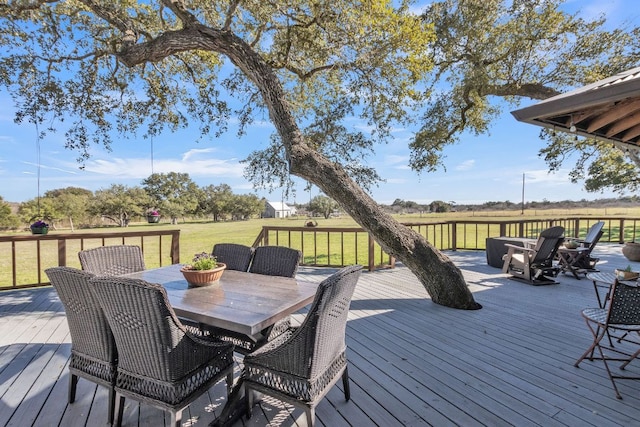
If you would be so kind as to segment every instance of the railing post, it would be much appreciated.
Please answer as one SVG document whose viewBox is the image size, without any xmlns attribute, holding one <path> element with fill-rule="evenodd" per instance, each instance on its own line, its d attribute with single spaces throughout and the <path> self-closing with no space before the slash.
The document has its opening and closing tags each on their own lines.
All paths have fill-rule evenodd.
<svg viewBox="0 0 640 427">
<path fill-rule="evenodd" d="M 506 224 L 505 222 L 501 222 L 499 225 L 499 236 L 506 236 Z"/>
<path fill-rule="evenodd" d="M 620 219 L 619 234 L 619 242 L 620 244 L 624 243 L 625 239 L 624 240 L 624 235 L 625 219 L 623 218 Z"/>
<path fill-rule="evenodd" d="M 67 265 L 66 260 L 66 239 L 59 239 L 57 243 L 58 245 L 58 265 L 61 266 L 65 266 Z"/>
<path fill-rule="evenodd" d="M 370 271 L 374 271 L 375 267 L 374 252 L 375 247 L 374 243 L 374 239 L 370 233 L 368 233 L 368 270 Z"/>
<path fill-rule="evenodd" d="M 457 249 L 457 222 L 453 221 L 455 222 L 450 223 L 451 227 L 451 236 L 452 240 L 451 245 L 451 250 L 456 251 Z"/>
<path fill-rule="evenodd" d="M 171 256 L 172 264 L 176 264 L 180 263 L 180 254 L 179 256 L 180 250 L 179 244 L 180 236 L 180 230 L 174 230 L 176 231 L 172 233 L 171 250 Z"/>
<path fill-rule="evenodd" d="M 518 237 L 523 238 L 521 237 L 525 237 L 524 234 L 524 223 L 525 222 L 521 221 L 519 223 Z"/>
</svg>

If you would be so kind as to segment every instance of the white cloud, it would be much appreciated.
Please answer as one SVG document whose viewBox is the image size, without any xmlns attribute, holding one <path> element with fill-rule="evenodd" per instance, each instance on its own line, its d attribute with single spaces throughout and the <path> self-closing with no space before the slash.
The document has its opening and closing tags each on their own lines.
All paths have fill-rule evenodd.
<svg viewBox="0 0 640 427">
<path fill-rule="evenodd" d="M 461 171 L 465 171 L 469 170 L 473 168 L 475 164 L 475 160 L 466 160 L 459 164 L 455 167 L 455 170 Z"/>
<path fill-rule="evenodd" d="M 196 157 L 201 154 L 203 154 L 210 153 L 216 151 L 215 148 L 206 148 L 204 149 L 192 149 L 183 154 L 182 159 L 183 162 L 189 161 L 192 157 Z"/>
<path fill-rule="evenodd" d="M 153 173 L 167 173 L 172 172 L 187 173 L 192 177 L 242 177 L 243 167 L 236 158 L 226 159 L 208 158 L 206 154 L 211 153 L 215 149 L 193 149 L 183 154 L 179 160 L 171 159 L 155 159 L 153 163 Z M 133 178 L 142 179 L 148 177 L 151 173 L 152 166 L 149 158 L 113 158 L 109 159 L 98 159 L 87 162 L 85 171 L 97 174 L 117 177 L 118 179 L 127 178 Z"/>
</svg>

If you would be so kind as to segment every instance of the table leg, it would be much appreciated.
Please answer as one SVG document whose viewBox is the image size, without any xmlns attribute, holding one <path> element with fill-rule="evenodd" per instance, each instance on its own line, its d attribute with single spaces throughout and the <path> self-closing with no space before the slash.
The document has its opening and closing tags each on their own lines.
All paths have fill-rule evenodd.
<svg viewBox="0 0 640 427">
<path fill-rule="evenodd" d="M 210 423 L 208 427 L 221 427 L 225 426 L 230 427 L 244 415 L 246 410 L 246 398 L 243 385 L 244 380 L 242 376 L 240 377 L 229 394 L 228 399 L 219 417 Z"/>
</svg>

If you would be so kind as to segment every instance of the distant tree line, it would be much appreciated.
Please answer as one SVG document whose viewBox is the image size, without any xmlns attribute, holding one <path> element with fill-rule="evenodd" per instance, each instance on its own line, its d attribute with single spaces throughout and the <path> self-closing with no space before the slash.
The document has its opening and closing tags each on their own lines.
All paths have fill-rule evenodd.
<svg viewBox="0 0 640 427">
<path fill-rule="evenodd" d="M 406 214 L 415 213 L 442 213 L 454 211 L 473 211 L 477 212 L 486 211 L 507 211 L 511 210 L 515 211 L 523 209 L 522 203 L 518 203 L 507 201 L 491 201 L 480 204 L 458 204 L 452 201 L 448 202 L 437 200 L 427 204 L 420 204 L 413 201 L 406 201 L 401 199 L 397 199 L 390 205 L 381 205 L 388 213 L 402 213 Z M 565 209 L 588 208 L 621 207 L 627 206 L 634 207 L 640 205 L 640 197 L 636 196 L 627 196 L 629 197 L 612 198 L 589 200 L 584 199 L 577 201 L 568 200 L 552 202 L 545 199 L 542 201 L 532 201 L 524 203 L 524 210 L 541 209 Z"/>
<path fill-rule="evenodd" d="M 154 173 L 144 180 L 141 186 L 129 186 L 117 184 L 93 192 L 82 188 L 70 187 L 46 191 L 42 197 L 29 200 L 19 204 L 17 214 L 12 213 L 11 205 L 0 197 L 0 228 L 13 229 L 28 225 L 37 220 L 43 220 L 54 226 L 63 221 L 68 222 L 72 229 L 76 226 L 87 227 L 98 225 L 111 224 L 123 227 L 127 226 L 131 220 L 144 218 L 154 212 L 176 225 L 181 218 L 210 218 L 214 221 L 233 220 L 240 220 L 258 216 L 264 211 L 266 201 L 253 194 L 234 194 L 228 184 L 212 185 L 200 187 L 192 181 L 187 173 Z"/>
</svg>

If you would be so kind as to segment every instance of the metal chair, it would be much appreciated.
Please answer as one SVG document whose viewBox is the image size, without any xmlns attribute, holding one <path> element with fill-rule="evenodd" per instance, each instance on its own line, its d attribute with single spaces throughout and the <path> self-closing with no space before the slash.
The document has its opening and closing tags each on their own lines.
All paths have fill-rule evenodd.
<svg viewBox="0 0 640 427">
<path fill-rule="evenodd" d="M 350 400 L 350 393 L 346 354 L 345 333 L 348 313 L 351 299 L 362 269 L 359 265 L 344 268 L 323 281 L 319 286 L 313 303 L 303 323 L 298 327 L 292 327 L 280 336 L 244 358 L 243 385 L 247 396 L 248 414 L 250 418 L 253 404 L 252 390 L 267 394 L 289 403 L 303 407 L 307 416 L 307 424 L 312 427 L 315 422 L 315 408 L 335 383 L 342 377 L 345 399 Z"/>
<path fill-rule="evenodd" d="M 564 228 L 560 226 L 555 226 L 542 231 L 534 247 L 522 247 L 509 244 L 504 244 L 508 249 L 508 253 L 504 256 L 503 273 L 511 274 L 512 278 L 524 281 L 533 285 L 558 284 L 554 279 L 559 272 L 559 268 L 553 265 L 553 261 L 560 245 L 563 241 Z"/>
<path fill-rule="evenodd" d="M 214 245 L 212 253 L 216 257 L 218 261 L 226 264 L 228 270 L 247 271 L 253 257 L 254 249 L 252 247 L 239 244 L 227 243 L 220 243 Z"/>
<path fill-rule="evenodd" d="M 121 425 L 125 398 L 129 398 L 171 411 L 171 426 L 180 426 L 182 411 L 193 401 L 226 376 L 227 390 L 231 389 L 233 378 L 233 345 L 216 341 L 204 340 L 188 332 L 178 319 L 168 301 L 165 289 L 161 285 L 149 283 L 141 280 L 118 277 L 97 277 L 90 280 L 92 289 L 104 312 L 113 332 L 119 355 L 116 385 L 116 402 L 117 426 Z"/>
<path fill-rule="evenodd" d="M 297 271 L 302 255 L 300 251 L 291 248 L 280 246 L 260 246 L 255 249 L 253 258 L 248 272 L 267 275 L 287 277 L 294 277 Z"/>
<path fill-rule="evenodd" d="M 78 254 L 82 269 L 100 276 L 116 276 L 145 270 L 145 265 L 142 251 L 139 246 L 125 245 L 116 245 L 112 246 L 106 246 L 80 251 Z"/>
<path fill-rule="evenodd" d="M 118 357 L 116 346 L 111 329 L 99 303 L 91 292 L 89 280 L 94 274 L 68 267 L 54 267 L 45 270 L 64 307 L 71 337 L 71 355 L 69 366 L 70 373 L 68 395 L 68 403 L 74 403 L 78 378 L 83 378 L 108 388 L 109 392 L 108 407 L 108 423 L 113 424 L 115 399 L 114 390 Z"/>
<path fill-rule="evenodd" d="M 622 399 L 615 383 L 615 379 L 640 379 L 640 376 L 620 375 L 614 375 L 609 366 L 610 361 L 623 361 L 619 368 L 622 370 L 640 354 L 640 349 L 631 352 L 628 347 L 640 348 L 640 342 L 637 338 L 640 334 L 640 288 L 637 282 L 621 282 L 616 279 L 611 289 L 609 305 L 605 308 L 588 308 L 583 310 L 582 314 L 593 337 L 593 343 L 575 363 L 576 368 L 586 357 L 590 360 L 602 360 L 615 392 L 617 398 Z M 610 338 L 603 342 L 605 336 L 609 337 L 615 332 L 624 334 L 617 337 L 615 346 Z M 605 351 L 615 353 L 623 357 L 614 357 L 605 355 Z M 593 355 L 597 348 L 600 357 Z"/>
</svg>

